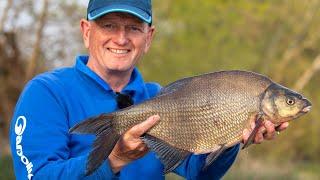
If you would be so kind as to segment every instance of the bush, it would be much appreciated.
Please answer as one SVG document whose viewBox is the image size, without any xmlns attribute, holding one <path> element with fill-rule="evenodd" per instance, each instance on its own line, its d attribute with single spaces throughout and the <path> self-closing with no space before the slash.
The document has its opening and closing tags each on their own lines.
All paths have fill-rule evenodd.
<svg viewBox="0 0 320 180">
<path fill-rule="evenodd" d="M 6 157 L 1 157 L 0 162 L 1 162 L 0 165 L 1 172 L 0 175 L 0 179 L 5 180 L 12 180 L 10 179 L 14 180 L 15 179 L 14 174 L 12 160 L 10 156 L 4 156 Z"/>
</svg>

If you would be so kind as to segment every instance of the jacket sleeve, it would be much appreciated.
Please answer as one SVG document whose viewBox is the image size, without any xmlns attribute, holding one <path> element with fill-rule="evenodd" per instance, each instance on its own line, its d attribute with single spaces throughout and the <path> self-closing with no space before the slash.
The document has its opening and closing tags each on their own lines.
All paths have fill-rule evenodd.
<svg viewBox="0 0 320 180">
<path fill-rule="evenodd" d="M 182 164 L 176 168 L 175 173 L 176 173 L 184 177 L 189 180 L 194 179 L 212 180 L 221 179 L 223 176 L 231 166 L 233 163 L 236 157 L 239 150 L 239 144 L 236 145 L 228 149 L 224 152 L 204 171 L 202 171 L 207 154 L 197 155 L 193 155 L 189 156 L 186 160 L 184 160 Z"/>
<path fill-rule="evenodd" d="M 15 112 L 12 119 L 10 130 L 10 142 L 13 158 L 15 175 L 17 179 L 103 179 L 111 179 L 116 177 L 113 173 L 108 162 L 104 162 L 96 172 L 88 177 L 84 177 L 86 162 L 88 154 L 84 154 L 81 156 L 71 158 L 71 151 L 69 148 L 69 140 L 71 136 L 68 132 L 69 128 L 67 116 L 67 112 L 52 91 L 41 82 L 37 81 L 31 81 L 26 87 L 20 97 L 16 106 Z"/>
</svg>

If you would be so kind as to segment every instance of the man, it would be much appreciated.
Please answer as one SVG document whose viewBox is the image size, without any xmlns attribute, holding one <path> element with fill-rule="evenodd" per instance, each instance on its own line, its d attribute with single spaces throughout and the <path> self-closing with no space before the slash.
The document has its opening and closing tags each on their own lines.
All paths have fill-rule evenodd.
<svg viewBox="0 0 320 180">
<path fill-rule="evenodd" d="M 163 166 L 153 152 L 149 152 L 147 148 L 142 142 L 139 137 L 157 123 L 161 118 L 157 115 L 152 116 L 145 121 L 129 129 L 118 142 L 108 158 L 92 175 L 85 177 L 86 162 L 95 136 L 89 136 L 68 134 L 69 129 L 84 119 L 103 113 L 111 112 L 134 103 L 139 103 L 155 96 L 160 91 L 160 86 L 155 83 L 145 83 L 135 66 L 144 54 L 149 50 L 155 30 L 152 21 L 151 0 L 90 0 L 87 12 L 87 19 L 82 19 L 80 23 L 84 42 L 89 54 L 88 56 L 78 56 L 74 67 L 60 69 L 42 74 L 37 76 L 27 84 L 18 101 L 12 121 L 10 133 L 12 151 L 16 177 L 20 179 L 32 178 L 39 179 L 111 179 L 115 178 L 126 179 L 164 179 L 163 173 Z M 234 161 L 238 151 L 239 145 L 227 149 L 205 172 L 201 170 L 207 155 L 190 155 L 174 172 L 188 179 L 218 179 L 222 177 Z M 255 143 L 259 143 L 265 139 L 273 139 L 275 132 L 273 123 L 267 122 L 255 137 Z M 245 142 L 248 138 L 251 130 L 246 130 L 243 136 Z M 282 124 L 279 130 L 284 130 L 288 124 Z"/>
</svg>

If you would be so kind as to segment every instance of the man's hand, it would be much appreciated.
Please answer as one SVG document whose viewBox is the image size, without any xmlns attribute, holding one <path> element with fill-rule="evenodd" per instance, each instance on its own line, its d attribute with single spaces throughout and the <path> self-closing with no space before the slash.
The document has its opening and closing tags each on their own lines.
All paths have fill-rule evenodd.
<svg viewBox="0 0 320 180">
<path fill-rule="evenodd" d="M 148 118 L 148 119 L 141 123 L 134 126 L 124 133 L 115 146 L 108 158 L 110 163 L 110 165 L 114 173 L 115 173 L 121 170 L 121 168 L 132 161 L 142 157 L 143 156 L 148 152 L 148 148 L 147 147 L 142 141 L 140 138 L 141 136 L 142 135 L 159 122 L 160 118 L 158 115 L 155 115 Z"/>
<path fill-rule="evenodd" d="M 256 135 L 255 134 L 254 142 L 255 144 L 259 144 L 263 142 L 264 139 L 269 140 L 271 140 L 275 138 L 276 132 L 279 132 L 285 130 L 289 125 L 289 123 L 287 122 L 281 123 L 279 126 L 275 127 L 275 126 L 271 121 L 265 120 L 263 124 L 259 129 Z M 251 129 L 245 129 L 243 132 L 243 143 L 246 143 L 251 133 L 255 126 L 255 124 L 253 120 L 251 125 Z"/>
</svg>

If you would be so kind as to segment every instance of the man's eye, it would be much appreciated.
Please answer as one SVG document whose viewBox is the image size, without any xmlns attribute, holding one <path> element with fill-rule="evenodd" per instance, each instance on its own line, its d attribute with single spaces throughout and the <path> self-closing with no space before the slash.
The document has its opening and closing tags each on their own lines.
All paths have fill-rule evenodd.
<svg viewBox="0 0 320 180">
<path fill-rule="evenodd" d="M 134 25 L 130 25 L 129 27 L 128 25 L 128 29 L 131 31 L 136 32 L 143 32 L 143 29 L 140 27 Z"/>
<path fill-rule="evenodd" d="M 115 29 L 116 26 L 113 24 L 105 24 L 104 27 L 106 29 L 111 29 L 109 30 Z"/>
</svg>

